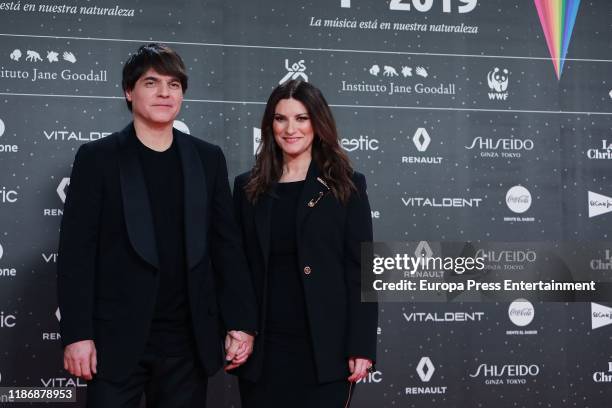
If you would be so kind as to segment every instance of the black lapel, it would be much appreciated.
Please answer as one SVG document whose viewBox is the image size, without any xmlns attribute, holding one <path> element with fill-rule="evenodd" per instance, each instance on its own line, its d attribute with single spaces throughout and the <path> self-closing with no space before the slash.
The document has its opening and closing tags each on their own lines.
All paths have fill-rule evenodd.
<svg viewBox="0 0 612 408">
<path fill-rule="evenodd" d="M 255 214 L 255 225 L 257 234 L 264 260 L 264 264 L 267 270 L 270 249 L 271 219 L 271 213 L 273 202 L 273 198 L 270 192 L 268 192 L 259 197 L 258 201 L 256 202 L 254 210 Z"/>
<path fill-rule="evenodd" d="M 152 213 L 146 184 L 138 156 L 138 142 L 133 125 L 131 124 L 119 133 L 119 154 L 121 191 L 125 220 L 129 238 L 134 250 L 149 264 L 159 269 L 159 263 L 155 237 Z"/>
<path fill-rule="evenodd" d="M 316 209 L 319 202 L 329 191 L 319 175 L 319 171 L 317 166 L 313 160 L 312 160 L 309 167 L 304 185 L 298 201 L 297 213 L 296 217 L 298 238 L 300 236 L 301 228 L 304 221 L 313 210 Z"/>
<path fill-rule="evenodd" d="M 197 265 L 201 260 L 205 253 L 207 242 L 207 188 L 205 174 L 203 164 L 196 147 L 193 141 L 189 137 L 174 129 L 173 134 L 174 139 L 177 143 L 183 170 L 184 198 L 184 209 L 185 243 L 188 268 L 191 269 Z"/>
</svg>

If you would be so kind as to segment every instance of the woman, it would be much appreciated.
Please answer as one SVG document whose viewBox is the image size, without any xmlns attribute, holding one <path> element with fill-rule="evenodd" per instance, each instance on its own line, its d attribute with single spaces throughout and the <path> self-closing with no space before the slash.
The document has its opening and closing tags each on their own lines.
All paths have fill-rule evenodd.
<svg viewBox="0 0 612 408">
<path fill-rule="evenodd" d="M 262 122 L 262 140 L 254 168 L 249 172 L 237 177 L 234 186 L 234 200 L 260 308 L 260 328 L 251 357 L 238 371 L 243 408 L 258 407 L 348 407 L 353 383 L 366 376 L 375 359 L 376 345 L 377 304 L 360 302 L 360 243 L 372 240 L 371 216 L 364 176 L 352 170 L 348 158 L 341 148 L 330 108 L 319 90 L 306 82 L 292 80 L 278 86 L 269 97 Z M 241 363 L 243 356 L 235 357 L 234 364 Z"/>
</svg>

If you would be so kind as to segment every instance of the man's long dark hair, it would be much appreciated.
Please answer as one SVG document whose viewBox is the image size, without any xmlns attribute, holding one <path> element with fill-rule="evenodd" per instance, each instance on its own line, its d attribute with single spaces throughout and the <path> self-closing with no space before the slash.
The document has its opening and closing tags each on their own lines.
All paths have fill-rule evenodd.
<svg viewBox="0 0 612 408">
<path fill-rule="evenodd" d="M 281 178 L 283 170 L 283 156 L 281 148 L 276 144 L 273 131 L 273 124 L 276 107 L 280 100 L 292 98 L 300 102 L 306 107 L 314 132 L 314 138 L 312 148 L 312 159 L 317 167 L 332 193 L 341 203 L 346 204 L 353 190 L 356 190 L 352 178 L 353 171 L 348 157 L 339 144 L 338 135 L 335 122 L 329 106 L 319 89 L 307 82 L 296 80 L 290 80 L 276 87 L 271 94 L 267 102 L 261 125 L 261 141 L 253 170 L 249 181 L 245 187 L 246 196 L 254 204 L 261 195 L 267 193 L 276 182 Z"/>
</svg>

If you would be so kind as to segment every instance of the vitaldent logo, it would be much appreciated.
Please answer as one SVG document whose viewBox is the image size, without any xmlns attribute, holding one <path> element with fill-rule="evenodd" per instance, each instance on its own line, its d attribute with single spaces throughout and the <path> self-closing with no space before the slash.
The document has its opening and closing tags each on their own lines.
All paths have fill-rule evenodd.
<svg viewBox="0 0 612 408">
<path fill-rule="evenodd" d="M 534 142 L 530 139 L 507 138 L 503 139 L 484 138 L 479 136 L 474 138 L 469 146 L 464 146 L 465 149 L 470 150 L 475 149 L 479 151 L 479 156 L 482 158 L 495 158 L 512 159 L 521 158 L 522 152 L 534 150 Z"/>
<path fill-rule="evenodd" d="M 6 315 L 4 311 L 0 311 L 0 329 L 5 328 L 11 328 L 15 327 L 16 323 L 16 317 L 15 315 L 7 314 Z"/>
<path fill-rule="evenodd" d="M 432 313 L 418 312 L 412 312 L 410 313 L 403 313 L 404 320 L 409 323 L 462 323 L 481 322 L 485 314 L 484 312 L 448 312 L 440 313 L 436 312 Z"/>
<path fill-rule="evenodd" d="M 610 307 L 595 303 L 591 303 L 591 314 L 592 330 L 598 329 L 612 324 L 612 308 Z"/>
<path fill-rule="evenodd" d="M 432 140 L 428 132 L 425 128 L 418 128 L 415 132 L 412 138 L 412 142 L 416 148 L 418 152 L 425 153 L 428 149 L 430 145 Z M 438 156 L 432 156 L 423 154 L 418 156 L 402 156 L 401 162 L 407 164 L 440 164 L 443 158 Z"/>
<path fill-rule="evenodd" d="M 379 141 L 366 135 L 359 135 L 359 137 L 350 139 L 346 138 L 342 138 L 340 141 L 342 147 L 347 151 L 352 152 L 357 150 L 364 151 L 377 151 L 379 148 Z"/>
<path fill-rule="evenodd" d="M 508 208 L 509 209 L 516 214 L 523 214 L 530 209 L 532 202 L 532 197 L 528 189 L 519 185 L 517 185 L 510 188 L 507 192 L 505 197 L 505 201 Z M 513 217 L 504 217 L 504 221 L 509 222 L 535 222 L 535 217 L 511 216 Z"/>
<path fill-rule="evenodd" d="M 592 148 L 587 150 L 586 155 L 588 159 L 593 160 L 612 160 L 612 143 L 607 142 L 607 140 L 602 140 L 601 147 L 599 148 Z"/>
<path fill-rule="evenodd" d="M 519 327 L 525 327 L 532 323 L 535 315 L 535 309 L 532 303 L 525 299 L 519 298 L 514 301 L 509 305 L 508 314 L 510 321 L 515 325 Z M 510 330 L 506 331 L 506 335 L 535 335 L 539 332 L 536 330 L 526 330 L 523 329 L 519 330 Z"/>
<path fill-rule="evenodd" d="M 18 145 L 0 143 L 0 154 L 3 153 L 18 153 L 19 149 Z M 0 139 L 4 134 L 6 129 L 5 124 L 1 118 L 0 120 Z"/>
<path fill-rule="evenodd" d="M 87 142 L 97 140 L 105 137 L 111 134 L 110 132 L 96 131 L 87 131 L 71 130 L 50 129 L 46 130 L 43 130 L 43 135 L 45 140 L 50 141 L 73 142 Z"/>
<path fill-rule="evenodd" d="M 429 383 L 436 371 L 436 369 L 432 361 L 429 357 L 425 356 L 420 359 L 420 360 L 416 367 L 416 371 L 418 376 L 423 383 Z M 446 394 L 447 388 L 446 386 L 417 386 L 413 387 L 405 387 L 405 395 L 439 394 Z"/>
<path fill-rule="evenodd" d="M 508 89 L 509 76 L 510 74 L 507 68 L 500 69 L 497 66 L 487 73 L 487 83 L 490 90 L 488 96 L 490 100 L 507 100 L 508 96 L 507 87 Z"/>
<path fill-rule="evenodd" d="M 58 254 L 56 253 L 41 253 L 42 258 L 45 263 L 56 263 Z"/>
<path fill-rule="evenodd" d="M 17 202 L 19 193 L 15 190 L 11 190 L 4 186 L 3 186 L 1 187 L 0 188 L 0 201 L 1 203 L 5 203 L 12 204 Z"/>
<path fill-rule="evenodd" d="M 507 364 L 503 365 L 491 364 L 480 364 L 477 368 L 475 372 L 468 375 L 472 378 L 483 378 L 486 385 L 526 385 L 529 378 L 533 379 L 533 378 L 538 376 L 540 372 L 539 366 L 534 364 Z"/>
<path fill-rule="evenodd" d="M 40 380 L 43 387 L 61 388 L 74 387 L 87 387 L 87 383 L 79 378 L 74 378 L 57 377 L 53 378 L 41 378 Z"/>
<path fill-rule="evenodd" d="M 600 194 L 594 192 L 588 191 L 588 214 L 589 218 L 591 218 L 611 212 L 612 212 L 612 197 L 610 197 Z"/>
<path fill-rule="evenodd" d="M 0 278 L 8 278 L 15 277 L 17 273 L 16 269 L 12 267 L 4 267 L 6 266 L 0 264 Z M 4 249 L 0 242 L 0 260 L 1 262 L 4 256 Z"/>
<path fill-rule="evenodd" d="M 480 198 L 447 197 L 438 198 L 437 197 L 402 197 L 401 200 L 405 207 L 417 207 L 448 208 L 478 208 L 484 199 Z"/>
</svg>

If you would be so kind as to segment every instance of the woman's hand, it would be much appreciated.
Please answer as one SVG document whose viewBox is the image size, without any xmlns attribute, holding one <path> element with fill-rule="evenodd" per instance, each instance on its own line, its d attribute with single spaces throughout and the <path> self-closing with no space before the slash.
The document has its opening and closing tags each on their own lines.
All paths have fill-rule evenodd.
<svg viewBox="0 0 612 408">
<path fill-rule="evenodd" d="M 349 382 L 356 382 L 364 378 L 368 375 L 368 371 L 373 366 L 372 360 L 365 358 L 353 357 L 348 358 L 349 371 L 351 372 L 351 376 L 347 377 Z"/>
</svg>

